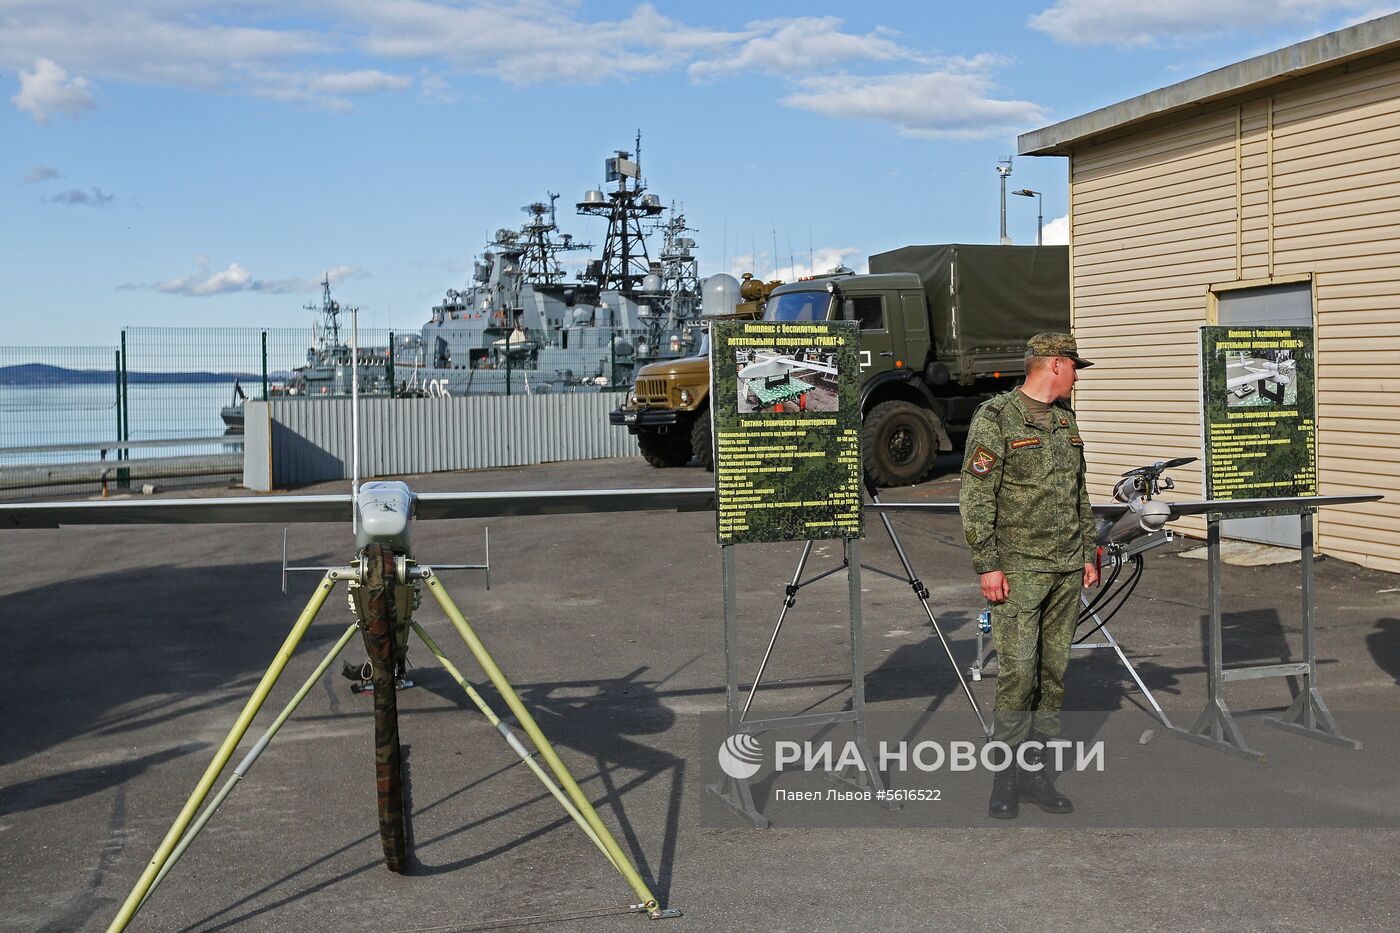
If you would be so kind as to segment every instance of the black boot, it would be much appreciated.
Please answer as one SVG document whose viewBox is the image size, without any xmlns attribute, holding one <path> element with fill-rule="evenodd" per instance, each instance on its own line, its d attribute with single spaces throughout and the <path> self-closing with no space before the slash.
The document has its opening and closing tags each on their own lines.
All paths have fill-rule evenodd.
<svg viewBox="0 0 1400 933">
<path fill-rule="evenodd" d="M 999 819 L 1011 819 L 1016 817 L 1019 811 L 1018 796 L 1018 774 L 1014 757 L 1005 769 L 994 772 L 992 791 L 988 807 L 989 816 Z"/>
<path fill-rule="evenodd" d="M 1044 812 L 1063 814 L 1073 812 L 1072 802 L 1055 788 L 1041 749 L 1028 747 L 1025 756 L 1028 766 L 1033 767 L 1040 765 L 1034 770 L 1019 770 L 1019 798 L 1035 802 Z"/>
</svg>

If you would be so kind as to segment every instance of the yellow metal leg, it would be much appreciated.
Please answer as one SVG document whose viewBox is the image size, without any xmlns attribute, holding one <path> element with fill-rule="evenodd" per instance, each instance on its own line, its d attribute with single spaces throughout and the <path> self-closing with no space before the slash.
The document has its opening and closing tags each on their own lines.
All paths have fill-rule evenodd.
<svg viewBox="0 0 1400 933">
<path fill-rule="evenodd" d="M 435 575 L 425 572 L 425 583 L 488 677 L 501 695 L 556 777 L 610 855 L 613 863 L 624 876 L 633 890 L 643 901 L 643 906 L 654 916 L 659 916 L 661 912 L 656 899 L 600 818 L 587 798 L 487 650 Z"/>
<path fill-rule="evenodd" d="M 323 676 L 351 639 L 358 629 L 358 623 L 351 623 L 337 641 L 236 768 L 217 793 L 182 837 L 156 876 L 141 902 L 142 907 L 221 805 L 233 791 L 288 719 Z"/>
<path fill-rule="evenodd" d="M 621 871 L 608 848 L 574 805 L 563 793 L 557 784 L 552 780 L 510 729 L 496 714 L 418 623 L 414 621 L 413 628 L 423 642 L 444 668 L 465 691 L 473 703 L 532 771 L 550 793 L 610 862 Z"/>
<path fill-rule="evenodd" d="M 293 653 L 297 645 L 316 616 L 334 586 L 333 573 L 327 573 L 322 579 L 267 670 L 179 815 L 109 927 L 108 933 L 124 930 L 134 916 L 156 877 L 189 826 L 196 812 L 207 796 L 219 774 L 226 765 Z"/>
</svg>

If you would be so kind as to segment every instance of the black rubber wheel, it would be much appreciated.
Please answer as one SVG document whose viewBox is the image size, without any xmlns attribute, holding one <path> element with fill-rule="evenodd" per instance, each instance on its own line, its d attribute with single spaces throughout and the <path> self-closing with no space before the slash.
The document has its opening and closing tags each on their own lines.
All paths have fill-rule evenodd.
<svg viewBox="0 0 1400 933">
<path fill-rule="evenodd" d="M 690 435 L 677 427 L 673 427 L 663 434 L 654 430 L 643 430 L 636 434 L 640 452 L 649 464 L 658 468 L 667 468 L 685 466 L 691 458 Z"/>
<path fill-rule="evenodd" d="M 690 448 L 693 455 L 706 470 L 713 472 L 714 468 L 714 450 L 710 414 L 708 410 L 704 410 L 697 413 L 696 419 L 691 428 L 690 437 Z"/>
<path fill-rule="evenodd" d="M 396 626 L 394 594 L 395 564 L 393 552 L 384 545 L 371 545 L 364 550 L 362 558 L 367 564 L 364 583 L 362 631 L 372 671 L 374 698 L 376 792 L 380 833 L 386 867 L 391 871 L 402 874 L 409 867 L 402 765 L 397 716 L 396 687 Z"/>
<path fill-rule="evenodd" d="M 903 401 L 887 401 L 877 405 L 866 415 L 863 426 L 863 463 L 866 474 L 879 487 L 896 487 L 916 484 L 925 478 L 932 468 L 938 449 L 936 433 L 930 415 L 914 404 Z"/>
</svg>

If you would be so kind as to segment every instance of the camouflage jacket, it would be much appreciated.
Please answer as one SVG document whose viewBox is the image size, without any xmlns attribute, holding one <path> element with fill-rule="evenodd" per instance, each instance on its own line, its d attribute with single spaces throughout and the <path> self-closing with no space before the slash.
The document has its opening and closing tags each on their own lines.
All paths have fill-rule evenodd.
<svg viewBox="0 0 1400 933">
<path fill-rule="evenodd" d="M 1096 544 L 1095 523 L 1085 483 L 1084 448 L 1071 407 L 1059 401 L 1052 407 L 1053 425 L 1047 432 L 1030 418 L 1015 389 L 985 402 L 974 415 L 966 443 L 960 497 L 962 520 L 976 573 L 998 570 L 1065 572 L 1081 569 L 1093 556 Z"/>
</svg>

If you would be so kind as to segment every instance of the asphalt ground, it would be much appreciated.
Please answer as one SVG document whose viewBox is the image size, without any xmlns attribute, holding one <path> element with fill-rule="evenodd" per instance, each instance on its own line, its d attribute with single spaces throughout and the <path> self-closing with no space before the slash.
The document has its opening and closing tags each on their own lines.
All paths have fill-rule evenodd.
<svg viewBox="0 0 1400 933">
<path fill-rule="evenodd" d="M 446 583 L 657 895 L 686 916 L 660 922 L 680 930 L 1396 930 L 1400 832 L 1394 829 L 1062 828 L 1047 814 L 962 828 L 754 829 L 705 817 L 700 726 L 723 712 L 722 585 L 713 514 L 640 513 L 421 523 L 415 549 L 426 562 L 477 562 L 490 524 L 492 589 L 478 573 L 447 574 Z M 7 533 L 1 541 L 0 615 L 8 675 L 0 750 L 0 930 L 104 929 L 134 883 L 308 596 L 316 577 L 294 576 L 290 595 L 279 592 L 280 526 L 86 528 Z M 420 646 L 411 651 L 418 686 L 400 694 L 401 730 L 408 760 L 415 866 L 403 877 L 383 869 L 375 819 L 371 704 L 334 671 L 326 676 L 142 911 L 133 929 L 362 930 L 476 929 L 491 921 L 553 916 L 546 929 L 635 930 L 653 921 L 631 916 L 577 917 L 632 902 L 630 891 Z M 1400 713 L 1400 578 L 1325 559 L 1315 567 L 1323 693 L 1346 725 L 1347 710 Z M 1132 604 L 1112 626 L 1172 716 L 1190 720 L 1205 700 L 1202 620 L 1207 610 L 1204 562 L 1178 559 L 1183 541 L 1156 550 Z M 963 698 L 908 586 L 867 574 L 864 601 L 870 711 L 958 710 Z M 760 699 L 767 709 L 840 708 L 846 626 L 844 580 L 836 575 L 803 591 Z M 1224 569 L 1233 658 L 1300 658 L 1296 564 Z M 960 659 L 970 660 L 975 616 L 982 604 L 955 517 L 896 517 L 895 524 Z M 701 485 L 711 478 L 699 469 L 655 470 L 633 459 L 410 478 L 421 491 Z M 797 545 L 745 546 L 738 580 L 746 664 L 761 654 L 798 554 Z M 1071 661 L 1068 705 L 1148 717 L 1116 665 L 1098 655 Z M 351 620 L 339 588 L 298 652 L 237 759 Z M 343 563 L 351 555 L 348 526 L 293 526 L 293 563 Z M 1234 710 L 1280 709 L 1290 698 L 1282 680 L 1230 684 Z M 484 680 L 430 598 L 417 616 L 478 685 Z M 1267 748 L 1314 744 L 1243 719 L 1248 737 Z M 957 476 L 944 474 L 899 498 L 954 498 Z M 866 560 L 891 567 L 894 554 L 869 515 Z M 1400 811 L 1400 777 L 1372 789 Z M 813 569 L 840 554 L 830 542 L 815 549 Z M 988 708 L 995 680 L 974 685 Z M 1315 744 L 1319 756 L 1351 753 Z"/>
</svg>

